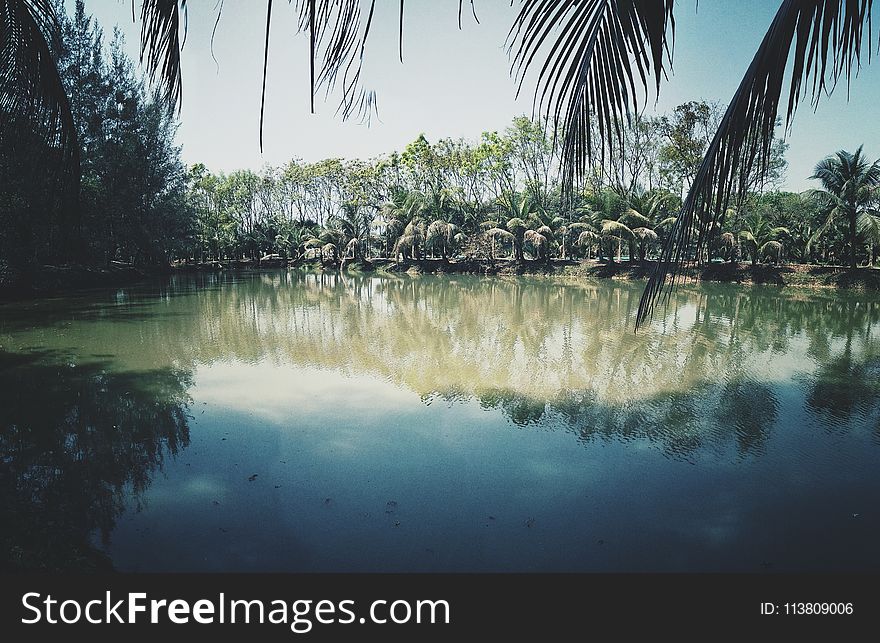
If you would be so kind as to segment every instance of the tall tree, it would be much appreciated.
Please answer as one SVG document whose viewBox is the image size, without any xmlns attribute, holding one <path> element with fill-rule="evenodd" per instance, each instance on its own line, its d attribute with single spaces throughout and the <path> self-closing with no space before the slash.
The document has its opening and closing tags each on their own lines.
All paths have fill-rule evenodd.
<svg viewBox="0 0 880 643">
<path fill-rule="evenodd" d="M 877 189 L 880 184 L 880 159 L 871 162 L 866 159 L 861 145 L 854 153 L 841 150 L 819 162 L 810 178 L 817 179 L 821 182 L 823 188 L 813 191 L 827 215 L 826 221 L 811 238 L 811 242 L 826 232 L 839 217 L 846 221 L 848 229 L 849 266 L 854 269 L 857 264 L 858 234 L 860 229 L 870 231 L 876 228 L 876 218 L 878 214 L 876 209 Z"/>
</svg>

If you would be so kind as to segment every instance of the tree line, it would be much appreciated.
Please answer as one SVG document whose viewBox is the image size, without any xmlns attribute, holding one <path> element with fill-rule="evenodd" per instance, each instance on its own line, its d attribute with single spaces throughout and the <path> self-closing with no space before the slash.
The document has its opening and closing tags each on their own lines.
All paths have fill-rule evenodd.
<svg viewBox="0 0 880 643">
<path fill-rule="evenodd" d="M 60 26 L 59 38 L 52 40 L 50 53 L 58 69 L 78 137 L 79 171 L 75 177 L 58 170 L 57 147 L 47 144 L 34 124 L 8 110 L 1 117 L 20 120 L 2 128 L 0 159 L 0 284 L 25 281 L 38 265 L 75 262 L 102 265 L 118 260 L 143 265 L 165 265 L 183 254 L 185 241 L 191 234 L 191 217 L 186 204 L 186 169 L 174 140 L 177 123 L 173 109 L 147 88 L 144 79 L 125 52 L 123 36 L 116 28 L 108 39 L 94 19 L 86 13 L 83 0 L 77 0 L 70 15 L 66 13 L 63 1 L 53 2 Z"/>
<path fill-rule="evenodd" d="M 0 145 L 0 281 L 24 280 L 35 265 L 62 262 L 106 264 L 116 261 L 142 266 L 275 256 L 293 260 L 319 260 L 324 264 L 385 258 L 403 261 L 429 258 L 530 261 L 594 259 L 639 262 L 655 259 L 667 241 L 721 117 L 718 104 L 691 100 L 656 118 L 633 114 L 605 154 L 594 158 L 577 190 L 563 190 L 560 152 L 547 120 L 517 117 L 502 131 L 484 132 L 477 141 L 447 138 L 431 142 L 422 134 L 402 150 L 368 160 L 327 159 L 312 163 L 296 159 L 278 167 L 213 174 L 204 163 L 185 168 L 174 140 L 177 119 L 160 98 L 150 92 L 123 49 L 122 36 L 115 29 L 106 52 L 103 32 L 77 0 L 71 17 L 58 4 L 62 37 L 53 50 L 79 135 L 80 176 L 76 177 L 79 199 L 66 199 L 55 175 L 43 170 L 50 150 L 25 123 Z M 874 263 L 880 238 L 880 222 L 875 213 L 880 170 L 862 154 L 841 152 L 820 162 L 815 175 L 823 187 L 802 194 L 780 191 L 786 172 L 785 143 L 774 137 L 766 168 L 756 166 L 743 178 L 746 188 L 719 217 L 710 212 L 697 212 L 689 259 L 696 261 Z"/>
<path fill-rule="evenodd" d="M 189 256 L 193 260 L 252 259 L 273 255 L 296 260 L 314 258 L 328 264 L 381 257 L 403 261 L 429 258 L 532 261 L 591 258 L 607 261 L 644 261 L 655 258 L 671 229 L 711 137 L 718 114 L 717 106 L 703 100 L 678 105 L 670 114 L 651 118 L 635 116 L 624 133 L 626 153 L 617 149 L 595 164 L 582 189 L 567 194 L 561 188 L 559 156 L 544 122 L 518 117 L 501 132 L 484 132 L 478 141 L 444 138 L 432 143 L 422 134 L 401 151 L 370 160 L 327 159 L 311 164 L 294 159 L 284 166 L 213 174 L 203 164 L 189 168 L 188 197 L 197 222 Z M 880 237 L 872 209 L 876 199 L 877 177 L 861 151 L 824 159 L 816 172 L 823 188 L 802 193 L 779 191 L 786 171 L 785 143 L 775 138 L 767 173 L 755 169 L 748 178 L 750 188 L 709 231 L 708 244 L 694 239 L 691 259 L 700 262 L 713 260 L 763 262 L 839 263 L 850 257 L 873 264 Z M 861 184 L 847 197 L 840 188 Z M 859 221 L 852 236 L 852 215 Z M 848 197 L 854 206 L 841 205 Z"/>
</svg>

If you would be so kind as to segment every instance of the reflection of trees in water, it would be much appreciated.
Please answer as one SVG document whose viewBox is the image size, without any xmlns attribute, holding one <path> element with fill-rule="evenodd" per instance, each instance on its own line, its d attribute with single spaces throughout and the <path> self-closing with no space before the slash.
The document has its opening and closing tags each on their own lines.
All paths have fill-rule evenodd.
<svg viewBox="0 0 880 643">
<path fill-rule="evenodd" d="M 552 399 L 539 399 L 507 390 L 494 389 L 478 393 L 476 397 L 483 408 L 499 409 L 516 425 L 541 424 L 551 426 L 562 426 L 575 433 L 580 441 L 647 439 L 660 445 L 667 454 L 674 457 L 685 457 L 702 448 L 721 445 L 733 440 L 740 455 L 759 455 L 778 414 L 778 402 L 771 387 L 757 382 L 737 380 L 721 384 L 703 384 L 688 392 L 675 391 L 622 404 L 603 403 L 592 390 L 563 390 Z"/>
<path fill-rule="evenodd" d="M 811 409 L 821 413 L 826 413 L 837 419 L 846 419 L 857 413 L 865 413 L 875 409 L 880 395 L 880 359 L 876 358 L 869 361 L 855 361 L 849 353 L 844 354 L 830 361 L 821 368 L 818 375 L 810 389 L 807 401 Z"/>
<path fill-rule="evenodd" d="M 483 405 L 502 409 L 516 424 L 559 415 L 566 425 L 577 424 L 589 434 L 608 432 L 624 437 L 655 427 L 674 427 L 682 450 L 711 434 L 711 427 L 727 427 L 742 451 L 758 451 L 778 406 L 759 373 L 821 372 L 848 343 L 857 362 L 872 349 L 874 328 L 880 321 L 880 304 L 847 294 L 816 292 L 805 293 L 717 284 L 675 290 L 668 306 L 658 311 L 652 327 L 633 333 L 632 328 L 641 288 L 639 284 L 464 276 L 364 276 L 292 271 L 252 275 L 206 275 L 194 290 L 190 279 L 173 280 L 162 293 L 163 305 L 152 326 L 139 322 L 139 342 L 125 344 L 140 352 L 165 351 L 164 363 L 182 360 L 185 365 L 235 359 L 253 363 L 266 360 L 376 376 L 410 388 L 427 401 L 439 396 L 449 399 L 478 398 Z M 565 394 L 582 400 L 576 408 L 591 408 L 598 418 L 568 422 L 571 404 L 558 402 Z"/>
<path fill-rule="evenodd" d="M 109 315 L 123 321 L 140 311 L 137 324 L 113 324 L 120 350 L 139 355 L 156 354 L 157 363 L 207 363 L 232 360 L 254 363 L 268 358 L 279 363 L 312 364 L 338 370 L 379 374 L 423 394 L 460 387 L 472 391 L 476 383 L 548 397 L 563 389 L 594 388 L 602 398 L 618 401 L 673 390 L 687 391 L 696 384 L 792 353 L 804 352 L 814 362 L 825 363 L 854 329 L 866 344 L 880 317 L 880 305 L 837 294 L 790 295 L 776 289 L 707 284 L 695 289 L 680 288 L 649 330 L 632 332 L 640 288 L 639 284 L 559 282 L 544 279 L 410 276 L 376 277 L 325 273 L 281 272 L 246 276 L 204 276 L 198 290 L 186 279 L 177 279 L 161 292 L 160 304 L 141 305 L 138 301 Z M 95 341 L 83 336 L 78 346 Z"/>
<path fill-rule="evenodd" d="M 875 439 L 880 443 L 880 357 L 872 344 L 868 350 L 856 356 L 853 347 L 853 338 L 849 337 L 842 351 L 821 365 L 815 376 L 806 383 L 807 391 L 806 403 L 809 410 L 821 419 L 824 427 L 830 431 L 846 431 L 855 419 L 865 421 L 873 428 Z"/>
<path fill-rule="evenodd" d="M 724 385 L 720 393 L 719 402 L 716 408 L 715 419 L 719 427 L 732 429 L 740 453 L 762 453 L 769 430 L 777 416 L 779 403 L 770 387 L 759 382 L 747 380 L 734 380 Z"/>
<path fill-rule="evenodd" d="M 0 539 L 1 568 L 47 569 L 104 567 L 110 564 L 89 544 L 95 533 L 106 539 L 131 492 L 137 497 L 150 485 L 152 475 L 168 454 L 175 454 L 189 443 L 187 390 L 191 383 L 188 373 L 157 370 L 138 372 L 114 372 L 99 364 L 72 364 L 54 354 L 4 354 L 0 353 Z"/>
<path fill-rule="evenodd" d="M 376 276 L 292 271 L 245 275 L 208 275 L 174 278 L 157 293 L 131 294 L 130 301 L 116 308 L 98 307 L 105 327 L 96 335 L 90 323 L 66 329 L 68 341 L 95 353 L 112 352 L 122 362 L 146 370 L 177 364 L 188 369 L 215 362 L 295 364 L 384 379 L 416 392 L 426 403 L 437 397 L 450 401 L 477 400 L 482 406 L 500 409 L 516 425 L 541 423 L 565 426 L 586 439 L 653 439 L 669 452 L 683 454 L 729 441 L 742 453 L 759 454 L 778 415 L 777 385 L 764 383 L 790 380 L 794 372 L 820 387 L 831 381 L 824 373 L 849 345 L 853 363 L 864 363 L 873 352 L 873 331 L 880 320 L 879 303 L 836 292 L 794 293 L 773 288 L 710 284 L 676 289 L 667 308 L 660 308 L 652 325 L 636 333 L 632 330 L 641 288 L 640 284 L 465 276 Z M 819 392 L 818 396 L 844 408 L 847 398 Z M 873 400 L 867 391 L 861 395 L 874 408 Z M 96 317 L 80 312 L 88 322 Z"/>
</svg>

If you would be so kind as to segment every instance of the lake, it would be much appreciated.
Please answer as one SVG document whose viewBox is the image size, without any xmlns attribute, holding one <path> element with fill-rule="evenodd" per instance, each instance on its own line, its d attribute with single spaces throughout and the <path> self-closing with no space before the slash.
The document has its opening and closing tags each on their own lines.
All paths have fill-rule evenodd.
<svg viewBox="0 0 880 643">
<path fill-rule="evenodd" d="M 646 329 L 633 330 L 641 283 L 462 276 L 364 276 L 281 271 L 180 276 L 132 287 L 0 305 L 0 512 L 3 567 L 140 571 L 880 571 L 880 300 L 875 296 L 716 284 L 684 284 Z"/>
</svg>

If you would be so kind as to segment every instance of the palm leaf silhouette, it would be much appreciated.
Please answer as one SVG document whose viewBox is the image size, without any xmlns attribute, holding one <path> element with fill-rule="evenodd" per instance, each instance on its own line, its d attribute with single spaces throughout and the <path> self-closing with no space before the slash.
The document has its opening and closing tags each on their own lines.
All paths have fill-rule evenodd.
<svg viewBox="0 0 880 643">
<path fill-rule="evenodd" d="M 149 76 L 160 86 L 164 100 L 171 105 L 179 105 L 182 91 L 180 53 L 183 43 L 180 38 L 181 26 L 181 13 L 186 16 L 186 0 L 167 0 L 142 0 L 141 9 L 141 36 L 140 55 Z"/>
<path fill-rule="evenodd" d="M 70 179 L 78 181 L 79 145 L 69 102 L 52 56 L 52 49 L 60 46 L 59 24 L 52 3 L 48 0 L 0 0 L 0 115 L 0 145 L 6 145 L 24 123 L 45 141 L 48 146 L 58 154 L 54 156 L 66 169 L 70 169 Z"/>
<path fill-rule="evenodd" d="M 790 72 L 786 119 L 787 128 L 801 99 L 809 95 L 813 104 L 834 89 L 841 78 L 849 80 L 860 65 L 864 30 L 871 20 L 872 0 L 784 0 L 732 99 L 701 164 L 642 297 L 636 321 L 638 326 L 649 318 L 662 292 L 670 293 L 693 246 L 697 257 L 732 199 L 746 191 L 748 174 L 754 169 L 766 170 L 788 68 Z M 636 106 L 638 95 L 647 93 L 651 83 L 658 92 L 667 64 L 671 64 L 670 46 L 674 36 L 673 0 L 588 0 L 567 3 L 550 0 L 525 0 L 511 32 L 515 54 L 513 68 L 522 82 L 529 68 L 545 53 L 538 77 L 534 103 L 562 133 L 561 146 L 564 184 L 569 186 L 583 175 L 596 147 L 600 155 L 622 141 L 622 126 Z M 597 125 L 599 141 L 592 139 L 592 123 Z"/>
<path fill-rule="evenodd" d="M 511 71 L 518 77 L 521 90 L 530 69 L 543 58 L 534 95 L 535 106 L 562 132 L 561 145 L 564 184 L 571 186 L 585 174 L 588 161 L 597 147 L 600 154 L 622 141 L 622 124 L 638 106 L 638 94 L 646 93 L 651 83 L 658 90 L 667 64 L 671 64 L 671 38 L 666 33 L 674 28 L 672 13 L 674 0 L 585 0 L 578 2 L 560 2 L 552 0 L 523 0 L 521 9 L 508 36 L 514 56 Z M 595 121 L 601 141 L 592 140 L 592 125 Z"/>
<path fill-rule="evenodd" d="M 703 160 L 640 301 L 636 324 L 640 325 L 649 318 L 664 288 L 667 294 L 675 284 L 693 242 L 698 251 L 708 243 L 709 232 L 727 209 L 733 195 L 745 193 L 749 173 L 757 162 L 761 171 L 766 169 L 788 67 L 791 71 L 785 121 L 788 128 L 800 100 L 808 95 L 815 106 L 823 94 L 831 92 L 841 78 L 849 79 L 859 67 L 863 44 L 862 33 L 870 21 L 872 0 L 785 0 L 781 5 L 724 115 Z"/>
</svg>

